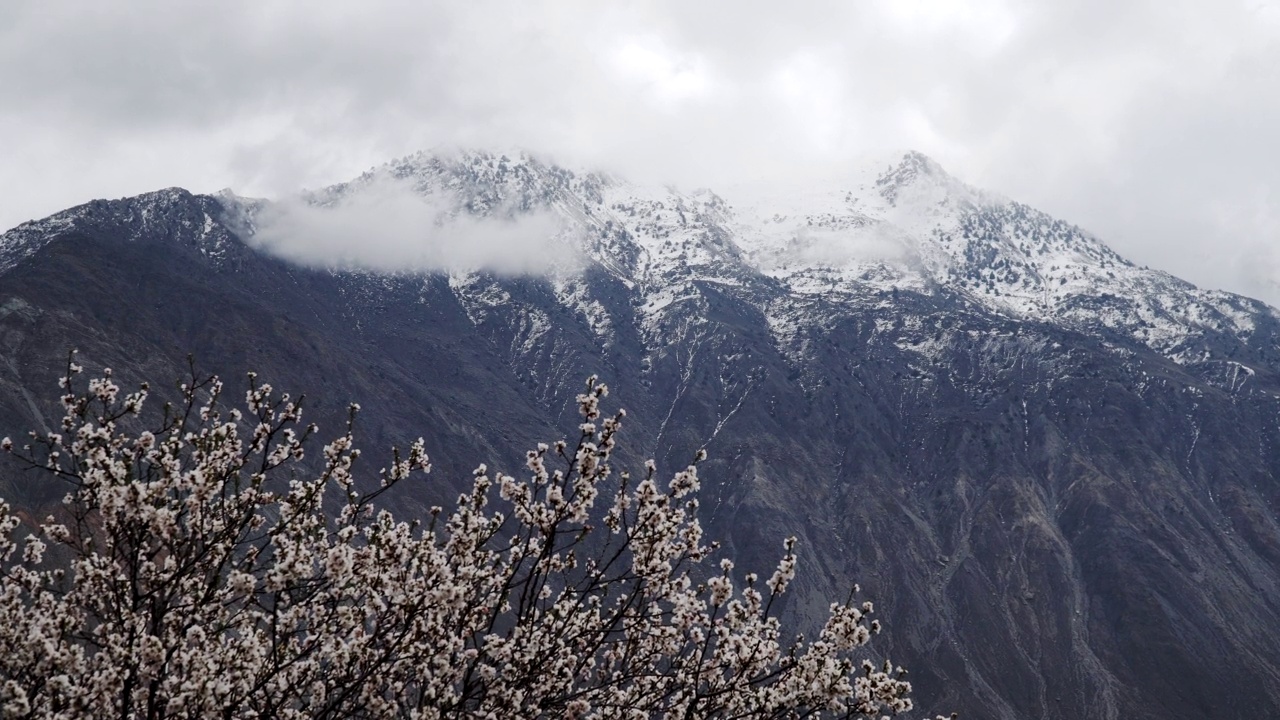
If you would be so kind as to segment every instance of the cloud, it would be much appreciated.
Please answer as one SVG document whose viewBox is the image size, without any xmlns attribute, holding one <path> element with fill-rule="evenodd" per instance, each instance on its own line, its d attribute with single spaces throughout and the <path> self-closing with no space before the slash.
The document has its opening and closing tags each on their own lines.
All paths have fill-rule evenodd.
<svg viewBox="0 0 1280 720">
<path fill-rule="evenodd" d="M 243 194 L 277 196 L 348 179 L 375 164 L 434 146 L 524 147 L 576 166 L 599 167 L 641 180 L 714 187 L 749 176 L 798 182 L 886 148 L 918 148 L 955 175 L 1087 227 L 1128 257 L 1208 285 L 1264 294 L 1275 277 L 1253 278 L 1276 236 L 1280 171 L 1270 158 L 1280 157 L 1280 0 L 1077 0 L 815 0 L 799 3 L 734 0 L 568 3 L 546 0 L 433 3 L 375 0 L 362 3 L 228 0 L 217 7 L 149 0 L 111 5 L 14 0 L 0 4 L 0 129 L 6 162 L 0 165 L 0 225 L 7 226 L 94 197 L 123 195 L 175 184 L 203 191 L 229 186 Z"/>
<path fill-rule="evenodd" d="M 324 205 L 300 197 L 266 205 L 254 218 L 257 229 L 250 241 L 257 247 L 285 259 L 313 266 L 382 271 L 458 271 L 487 270 L 505 274 L 543 274 L 574 267 L 576 252 L 568 231 L 551 213 L 494 213 L 483 217 L 466 213 L 444 197 L 425 195 L 394 179 L 376 179 Z"/>
<path fill-rule="evenodd" d="M 805 267 L 845 268 L 865 264 L 879 264 L 907 268 L 920 262 L 920 258 L 913 248 L 911 239 L 890 225 L 878 222 L 870 222 L 864 225 L 839 229 L 808 227 L 797 228 L 786 245 L 755 258 L 764 270 L 775 270 L 798 266 Z"/>
</svg>

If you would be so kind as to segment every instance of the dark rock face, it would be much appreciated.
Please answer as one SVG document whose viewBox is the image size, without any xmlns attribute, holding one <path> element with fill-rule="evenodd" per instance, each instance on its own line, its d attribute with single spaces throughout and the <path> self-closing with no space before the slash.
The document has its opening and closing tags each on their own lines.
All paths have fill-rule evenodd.
<svg viewBox="0 0 1280 720">
<path fill-rule="evenodd" d="M 801 567 L 785 614 L 808 629 L 858 581 L 888 628 L 874 649 L 911 669 L 922 711 L 997 718 L 1252 718 L 1280 716 L 1280 323 L 1271 308 L 1134 267 L 1074 227 L 964 187 L 916 154 L 867 183 L 833 189 L 834 204 L 756 212 L 710 195 L 633 188 L 610 178 L 572 173 L 531 159 L 470 155 L 459 158 L 410 158 L 380 171 L 425 192 L 448 192 L 463 211 L 482 215 L 554 208 L 579 228 L 589 261 L 582 271 L 546 278 L 503 278 L 480 272 L 378 274 L 301 268 L 254 250 L 251 203 L 170 190 L 121 201 L 96 202 L 6 233 L 0 248 L 0 435 L 56 423 L 55 380 L 70 346 L 90 370 L 110 365 L 123 380 L 176 378 L 193 352 L 200 368 L 222 374 L 235 398 L 241 373 L 252 368 L 280 389 L 313 393 L 312 418 L 336 432 L 349 399 L 362 403 L 361 444 L 370 454 L 424 435 L 437 468 L 434 481 L 394 498 L 404 513 L 450 497 L 452 484 L 480 461 L 515 472 L 527 446 L 562 435 L 574 423 L 573 398 L 586 374 L 599 373 L 627 409 L 628 459 L 654 456 L 665 471 L 682 467 L 700 446 L 712 456 L 702 470 L 704 522 L 746 569 L 769 571 L 787 534 L 800 536 Z M 32 507 L 55 501 L 62 489 L 9 470 L 0 494 Z M 831 238 L 859 241 L 860 233 L 902 239 L 892 252 L 844 254 Z M 360 191 L 364 179 L 325 192 L 325 204 Z"/>
</svg>

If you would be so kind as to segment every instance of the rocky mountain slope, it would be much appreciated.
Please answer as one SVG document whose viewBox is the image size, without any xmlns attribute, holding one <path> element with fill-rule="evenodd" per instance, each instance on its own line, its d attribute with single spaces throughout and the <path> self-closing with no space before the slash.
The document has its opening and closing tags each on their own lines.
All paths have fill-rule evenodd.
<svg viewBox="0 0 1280 720">
<path fill-rule="evenodd" d="M 0 435 L 45 425 L 54 411 L 53 380 L 69 346 L 79 347 L 88 366 L 110 365 L 125 377 L 175 377 L 193 352 L 201 367 L 233 377 L 252 367 L 277 385 L 313 393 L 322 426 L 334 429 L 348 399 L 362 402 L 364 446 L 372 450 L 424 434 L 437 462 L 437 482 L 395 498 L 410 513 L 480 461 L 514 469 L 528 444 L 564 433 L 581 378 L 598 372 L 628 409 L 629 453 L 674 469 L 705 446 L 704 520 L 744 566 L 768 567 L 787 533 L 801 536 L 802 568 L 785 613 L 804 626 L 856 580 L 875 601 L 888 629 L 875 648 L 912 669 L 922 710 L 996 718 L 1248 718 L 1280 716 L 1280 325 L 1275 310 L 1244 297 L 1198 289 L 1160 272 L 1133 266 L 1080 228 L 964 185 L 918 153 L 851 170 L 847 178 L 800 188 L 689 193 L 561 168 L 529 156 L 415 155 L 309 197 L 314 207 L 339 209 L 389 182 L 431 198 L 445 216 L 517 219 L 533 214 L 559 218 L 565 259 L 540 276 L 511 276 L 460 267 L 393 272 L 301 265 L 270 255 L 263 240 L 270 203 L 168 190 L 119 201 L 96 201 L 0 235 Z M 4 492 L 33 507 L 61 495 L 37 478 L 8 475 Z"/>
</svg>

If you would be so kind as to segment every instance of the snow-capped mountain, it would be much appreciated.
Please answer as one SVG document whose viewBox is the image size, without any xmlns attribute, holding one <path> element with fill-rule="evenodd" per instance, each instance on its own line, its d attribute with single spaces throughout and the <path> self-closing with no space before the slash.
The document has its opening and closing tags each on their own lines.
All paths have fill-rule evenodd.
<svg viewBox="0 0 1280 720">
<path fill-rule="evenodd" d="M 639 325 L 655 338 L 671 305 L 696 298 L 695 283 L 712 283 L 728 288 L 755 288 L 771 326 L 782 340 L 806 322 L 810 300 L 864 302 L 897 290 L 947 298 L 1020 321 L 1047 323 L 1101 337 L 1130 339 L 1181 364 L 1212 362 L 1215 348 L 1225 337 L 1247 344 L 1259 318 L 1275 319 L 1276 311 L 1261 302 L 1226 292 L 1200 289 L 1165 273 L 1130 263 L 1086 231 L 1017 202 L 970 187 L 946 173 L 938 164 L 918 152 L 850 168 L 846 178 L 798 187 L 759 186 L 684 193 L 670 187 L 637 185 L 605 174 L 569 171 L 528 156 L 472 152 L 449 155 L 418 154 L 375 170 L 354 181 L 313 194 L 313 203 L 336 204 L 389 177 L 425 195 L 449 197 L 458 212 L 481 215 L 551 210 L 570 226 L 583 247 L 566 246 L 565 255 L 585 252 L 596 264 L 639 293 Z M 607 343 L 613 322 L 570 273 L 556 273 L 561 301 L 590 319 Z M 454 281 L 458 288 L 474 287 L 480 272 Z"/>
<path fill-rule="evenodd" d="M 573 398 L 588 373 L 604 377 L 628 412 L 625 446 L 633 461 L 653 455 L 663 468 L 680 468 L 699 447 L 709 450 L 701 506 L 711 534 L 725 539 L 743 568 L 764 569 L 787 534 L 801 537 L 801 569 L 785 613 L 803 627 L 856 580 L 876 602 L 888 630 L 875 648 L 912 669 L 923 710 L 993 718 L 1254 718 L 1280 715 L 1280 320 L 1261 302 L 1192 285 L 1128 262 L 1081 228 L 965 184 L 916 152 L 849 168 L 847 175 L 796 187 L 760 185 L 688 192 L 565 167 L 526 154 L 463 153 L 414 155 L 305 197 L 306 206 L 335 217 L 390 185 L 426 199 L 433 238 L 492 219 L 508 231 L 530 217 L 556 220 L 544 273 L 517 276 L 459 264 L 389 270 L 362 263 L 360 251 L 391 227 L 375 211 L 347 255 L 325 264 L 304 235 L 287 254 L 269 233 L 274 203 L 169 190 L 117 201 L 95 201 L 0 235 L 0 434 L 14 435 L 57 416 L 55 380 L 68 347 L 78 346 L 86 366 L 111 365 L 123 379 L 180 376 L 188 354 L 229 379 L 254 368 L 276 385 L 311 393 L 322 428 L 335 429 L 347 400 L 360 400 L 365 448 L 426 436 L 441 483 L 395 499 L 407 513 L 441 497 L 479 461 L 518 472 L 525 448 L 573 426 Z M 35 508 L 58 493 L 11 474 L 0 476 L 0 493 Z"/>
<path fill-rule="evenodd" d="M 917 153 L 910 153 L 874 177 L 866 173 L 846 184 L 790 198 L 776 195 L 752 205 L 739 231 L 768 271 L 798 293 L 856 292 L 863 287 L 945 290 L 1015 318 L 1056 323 L 1083 331 L 1095 331 L 1100 326 L 1129 336 L 1174 358 L 1189 359 L 1190 345 L 1207 331 L 1246 335 L 1252 331 L 1252 315 L 1271 312 L 1261 303 L 1227 293 L 1200 290 L 1167 274 L 1133 265 L 1085 231 L 1027 206 L 974 189 L 949 176 L 935 162 Z"/>
</svg>

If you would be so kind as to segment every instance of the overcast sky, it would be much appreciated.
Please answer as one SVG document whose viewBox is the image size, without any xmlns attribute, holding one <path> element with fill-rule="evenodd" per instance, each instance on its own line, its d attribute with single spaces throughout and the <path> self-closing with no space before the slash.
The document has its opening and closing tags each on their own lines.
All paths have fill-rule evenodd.
<svg viewBox="0 0 1280 720">
<path fill-rule="evenodd" d="M 345 180 L 376 164 L 420 149 L 455 145 L 529 149 L 575 164 L 609 168 L 641 179 L 714 186 L 742 175 L 802 178 L 868 153 L 901 148 L 921 149 L 962 179 L 1041 208 L 1093 231 L 1125 256 L 1202 284 L 1280 300 L 1280 0 L 910 0 L 598 2 L 594 1 L 322 2 L 132 0 L 126 3 L 7 0 L 0 2 L 0 228 L 98 197 L 117 197 L 172 185 L 271 197 Z"/>
</svg>

